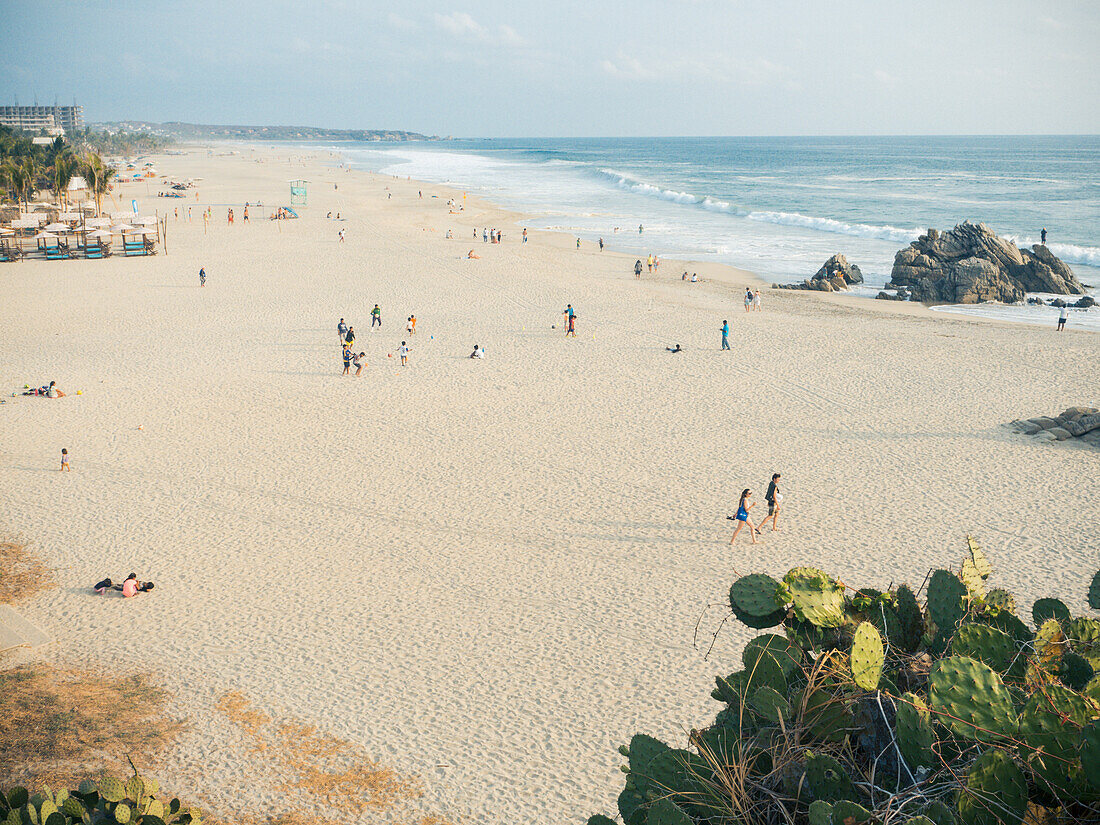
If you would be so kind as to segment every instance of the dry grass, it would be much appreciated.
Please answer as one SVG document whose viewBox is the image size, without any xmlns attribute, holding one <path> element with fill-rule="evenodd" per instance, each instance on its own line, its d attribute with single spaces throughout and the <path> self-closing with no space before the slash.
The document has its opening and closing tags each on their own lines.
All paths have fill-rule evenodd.
<svg viewBox="0 0 1100 825">
<path fill-rule="evenodd" d="M 8 539 L 0 540 L 0 603 L 13 604 L 30 598 L 39 592 L 56 587 L 56 577 L 53 570 L 45 566 L 41 560 L 29 552 L 25 543 Z"/>
<path fill-rule="evenodd" d="M 267 817 L 267 825 L 303 825 L 307 822 L 345 822 L 360 818 L 368 812 L 400 812 L 405 806 L 423 795 L 423 785 L 418 777 L 402 774 L 389 767 L 381 765 L 353 744 L 293 719 L 275 724 L 269 715 L 253 707 L 245 696 L 235 691 L 223 695 L 216 707 L 241 729 L 253 750 L 271 760 L 289 804 L 304 808 L 322 808 L 330 813 L 326 817 L 307 816 L 295 810 Z M 434 815 L 422 815 L 415 825 L 450 825 L 449 821 Z"/>
<path fill-rule="evenodd" d="M 145 772 L 156 765 L 183 726 L 164 715 L 167 692 L 149 683 L 144 676 L 105 677 L 83 672 L 57 669 L 37 662 L 0 672 L 0 788 L 18 784 L 68 785 L 104 770 L 124 775 L 130 772 L 127 756 Z"/>
</svg>

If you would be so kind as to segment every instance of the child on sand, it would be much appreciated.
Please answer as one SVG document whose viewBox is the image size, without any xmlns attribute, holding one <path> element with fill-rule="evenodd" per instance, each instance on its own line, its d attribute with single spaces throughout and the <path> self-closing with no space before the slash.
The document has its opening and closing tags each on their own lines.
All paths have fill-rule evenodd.
<svg viewBox="0 0 1100 825">
<path fill-rule="evenodd" d="M 379 305 L 375 304 L 373 308 L 371 313 L 372 319 L 372 330 L 376 325 L 381 328 L 381 311 Z"/>
<path fill-rule="evenodd" d="M 342 375 L 348 375 L 350 371 L 350 366 L 352 358 L 352 351 L 346 343 L 342 350 L 342 355 L 344 367 Z"/>
<path fill-rule="evenodd" d="M 206 280 L 206 274 L 204 268 L 200 268 L 199 277 L 200 283 L 200 287 L 204 287 Z"/>
<path fill-rule="evenodd" d="M 738 534 L 745 524 L 749 526 L 752 543 L 756 544 L 756 536 L 760 531 L 753 524 L 749 516 L 749 512 L 756 504 L 750 501 L 752 495 L 751 490 L 746 488 L 742 492 L 739 503 L 737 512 L 735 516 L 729 516 L 726 518 L 737 521 L 737 526 L 731 538 L 730 545 L 733 545 Z"/>
<path fill-rule="evenodd" d="M 354 356 L 353 362 L 356 368 L 355 376 L 360 376 L 362 369 L 367 363 L 363 360 L 366 352 L 361 352 Z"/>
<path fill-rule="evenodd" d="M 409 349 L 405 341 L 402 341 L 398 351 L 400 355 L 401 365 L 406 367 L 407 361 Z"/>
<path fill-rule="evenodd" d="M 65 472 L 71 472 L 71 468 L 69 462 L 69 457 L 67 448 L 62 448 L 61 453 L 61 464 L 60 471 Z"/>
</svg>

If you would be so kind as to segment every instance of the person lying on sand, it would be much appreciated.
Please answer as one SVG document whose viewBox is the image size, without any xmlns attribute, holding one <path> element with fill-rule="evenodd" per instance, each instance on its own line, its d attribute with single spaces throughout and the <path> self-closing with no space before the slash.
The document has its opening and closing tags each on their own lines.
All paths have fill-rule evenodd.
<svg viewBox="0 0 1100 825">
<path fill-rule="evenodd" d="M 673 353 L 678 353 L 683 351 L 680 344 L 676 343 L 674 348 L 672 347 L 666 347 L 666 351 Z"/>
<path fill-rule="evenodd" d="M 135 573 L 131 573 L 122 584 L 114 584 L 110 578 L 106 578 L 93 586 L 96 593 L 102 594 L 110 590 L 121 591 L 124 598 L 128 598 L 136 595 L 139 593 L 151 591 L 154 587 L 154 582 L 142 582 L 138 580 Z"/>
<path fill-rule="evenodd" d="M 473 249 L 471 249 L 468 253 L 467 258 L 470 259 L 480 259 L 480 256 L 475 254 L 474 253 Z"/>
<path fill-rule="evenodd" d="M 53 398 L 58 398 L 65 397 L 65 393 L 56 387 L 56 381 L 51 381 L 48 385 L 23 392 L 23 396 L 43 396 Z"/>
</svg>

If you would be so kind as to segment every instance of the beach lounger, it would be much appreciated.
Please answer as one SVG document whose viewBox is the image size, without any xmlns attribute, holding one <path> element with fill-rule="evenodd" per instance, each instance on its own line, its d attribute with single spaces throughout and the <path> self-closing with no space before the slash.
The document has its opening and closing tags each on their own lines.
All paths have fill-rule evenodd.
<svg viewBox="0 0 1100 825">
<path fill-rule="evenodd" d="M 84 252 L 85 258 L 92 259 L 101 259 L 109 257 L 111 254 L 111 250 L 109 246 L 100 244 L 90 245 L 85 247 Z"/>
<path fill-rule="evenodd" d="M 59 245 L 54 246 L 48 246 L 44 248 L 46 260 L 67 260 L 73 257 L 66 246 Z"/>
<path fill-rule="evenodd" d="M 20 248 L 16 246 L 11 246 L 4 244 L 0 244 L 0 262 L 11 262 L 21 260 L 24 254 Z"/>
</svg>

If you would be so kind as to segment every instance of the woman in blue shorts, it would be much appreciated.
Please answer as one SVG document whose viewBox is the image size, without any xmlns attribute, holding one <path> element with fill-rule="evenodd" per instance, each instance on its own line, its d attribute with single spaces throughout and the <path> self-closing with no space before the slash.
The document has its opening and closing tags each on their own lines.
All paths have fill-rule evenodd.
<svg viewBox="0 0 1100 825">
<path fill-rule="evenodd" d="M 754 545 L 756 542 L 756 535 L 760 532 L 753 524 L 749 516 L 749 511 L 755 506 L 755 502 L 751 502 L 752 495 L 751 490 L 746 488 L 742 493 L 740 498 L 737 512 L 735 516 L 729 518 L 736 521 L 737 524 L 729 545 L 733 545 L 736 538 L 743 526 L 747 524 L 750 530 L 750 536 Z"/>
</svg>

